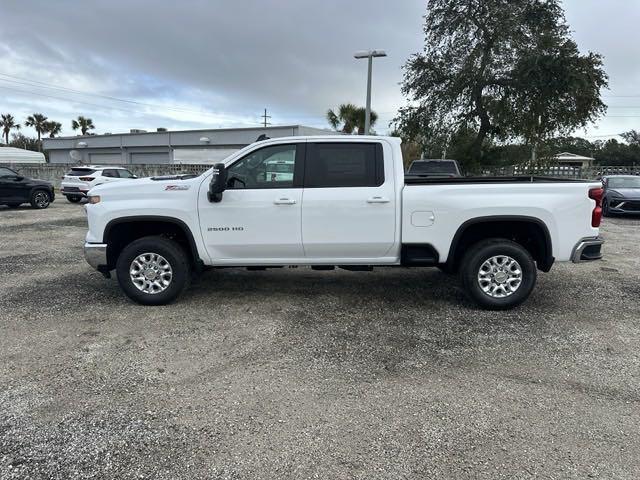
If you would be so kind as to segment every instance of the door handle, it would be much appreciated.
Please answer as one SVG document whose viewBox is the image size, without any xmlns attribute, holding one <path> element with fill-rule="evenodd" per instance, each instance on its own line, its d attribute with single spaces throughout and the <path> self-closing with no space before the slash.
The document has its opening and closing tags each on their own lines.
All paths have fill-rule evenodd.
<svg viewBox="0 0 640 480">
<path fill-rule="evenodd" d="M 388 198 L 380 196 L 373 196 L 375 197 L 370 197 L 367 201 L 367 203 L 389 203 L 390 201 Z"/>
<path fill-rule="evenodd" d="M 279 198 L 275 200 L 274 199 L 274 204 L 279 205 L 292 205 L 297 203 L 295 199 L 287 198 Z"/>
</svg>

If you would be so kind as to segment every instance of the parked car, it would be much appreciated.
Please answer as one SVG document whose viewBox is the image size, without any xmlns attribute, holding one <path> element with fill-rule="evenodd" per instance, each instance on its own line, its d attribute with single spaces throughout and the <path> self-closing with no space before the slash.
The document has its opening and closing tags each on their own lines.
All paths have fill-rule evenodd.
<svg viewBox="0 0 640 480">
<path fill-rule="evenodd" d="M 416 160 L 412 162 L 407 171 L 407 176 L 445 177 L 462 177 L 460 166 L 456 160 L 431 160 Z"/>
<path fill-rule="evenodd" d="M 604 188 L 603 201 L 603 213 L 606 217 L 615 214 L 640 214 L 640 177 L 629 175 L 619 175 L 614 176 L 605 176 L 602 180 Z"/>
<path fill-rule="evenodd" d="M 52 183 L 42 180 L 28 178 L 9 168 L 4 167 L 0 167 L 0 203 L 8 206 L 11 208 L 16 208 L 25 203 L 30 203 L 33 208 L 38 209 L 43 209 L 48 207 L 55 199 L 55 193 Z"/>
<path fill-rule="evenodd" d="M 472 178 L 429 178 L 404 176 L 400 139 L 388 137 L 351 136 L 285 137 L 256 143 L 237 152 L 198 177 L 149 178 L 92 187 L 87 208 L 89 230 L 84 249 L 87 262 L 106 276 L 115 269 L 120 286 L 133 301 L 149 305 L 165 304 L 175 299 L 188 286 L 192 272 L 208 267 L 248 267 L 252 270 L 304 264 L 320 271 L 338 267 L 353 271 L 371 270 L 375 266 L 437 267 L 458 273 L 469 297 L 486 309 L 508 309 L 524 302 L 534 289 L 538 269 L 547 273 L 555 262 L 600 260 L 603 241 L 599 236 L 602 188 L 601 182 L 547 179 L 538 177 Z M 294 161 L 292 178 L 265 175 L 273 158 L 281 158 L 285 149 Z"/>
<path fill-rule="evenodd" d="M 134 179 L 138 177 L 125 168 L 114 166 L 83 166 L 79 167 L 73 167 L 67 174 L 62 177 L 61 192 L 70 202 L 77 203 L 87 196 L 87 192 L 93 187 L 107 183 L 126 181 Z"/>
</svg>

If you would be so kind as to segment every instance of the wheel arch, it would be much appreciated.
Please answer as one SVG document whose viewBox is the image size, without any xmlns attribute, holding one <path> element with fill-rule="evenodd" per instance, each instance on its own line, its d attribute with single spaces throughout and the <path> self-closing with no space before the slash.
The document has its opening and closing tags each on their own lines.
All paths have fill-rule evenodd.
<svg viewBox="0 0 640 480">
<path fill-rule="evenodd" d="M 538 269 L 544 272 L 548 272 L 554 263 L 552 239 L 546 223 L 539 218 L 527 216 L 484 216 L 468 220 L 459 227 L 452 240 L 446 264 L 446 268 L 450 270 L 456 270 L 463 255 L 465 248 L 484 239 L 493 238 L 506 238 L 520 244 L 529 251 L 536 262 Z"/>
<path fill-rule="evenodd" d="M 139 238 L 155 235 L 165 236 L 174 240 L 183 246 L 195 269 L 199 269 L 204 265 L 200 257 L 194 235 L 188 225 L 182 220 L 172 217 L 154 216 L 131 216 L 118 218 L 110 221 L 106 226 L 103 233 L 103 243 L 107 244 L 107 260 L 109 268 L 114 268 L 119 254 L 126 245 Z"/>
</svg>

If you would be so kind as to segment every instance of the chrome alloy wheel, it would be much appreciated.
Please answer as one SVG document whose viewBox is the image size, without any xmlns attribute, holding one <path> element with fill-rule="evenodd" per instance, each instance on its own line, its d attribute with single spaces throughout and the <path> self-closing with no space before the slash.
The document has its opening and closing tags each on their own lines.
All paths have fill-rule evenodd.
<svg viewBox="0 0 640 480">
<path fill-rule="evenodd" d="M 508 256 L 503 255 L 499 255 L 490 258 L 485 261 L 480 268 L 478 274 L 478 283 L 483 291 L 492 298 L 504 298 L 510 296 L 516 292 L 522 284 L 523 274 L 520 264 L 514 259 Z"/>
<path fill-rule="evenodd" d="M 140 291 L 150 294 L 155 294 L 163 292 L 170 286 L 173 276 L 173 272 L 171 266 L 167 260 L 159 254 L 153 253 L 144 253 L 137 256 L 132 262 L 129 269 L 130 277 L 132 282 Z"/>
<path fill-rule="evenodd" d="M 46 208 L 49 204 L 50 203 L 49 196 L 47 193 L 43 192 L 37 192 L 34 198 L 34 201 L 39 208 Z"/>
</svg>

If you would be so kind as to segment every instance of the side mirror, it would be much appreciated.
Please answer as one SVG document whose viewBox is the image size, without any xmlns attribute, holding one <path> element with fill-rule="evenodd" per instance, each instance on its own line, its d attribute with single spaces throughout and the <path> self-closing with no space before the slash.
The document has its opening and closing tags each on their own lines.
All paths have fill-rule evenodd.
<svg viewBox="0 0 640 480">
<path fill-rule="evenodd" d="M 210 182 L 208 194 L 208 200 L 213 203 L 221 202 L 222 198 L 222 195 L 226 188 L 227 184 L 227 171 L 223 163 L 219 163 L 214 165 L 213 170 L 213 174 Z"/>
<path fill-rule="evenodd" d="M 138 176 L 136 175 L 132 175 L 131 178 L 134 179 L 138 179 Z"/>
<path fill-rule="evenodd" d="M 15 180 L 16 181 L 23 181 L 25 177 L 21 175 L 17 175 L 15 178 L 14 176 Z"/>
</svg>

